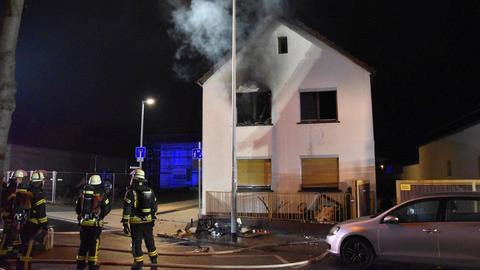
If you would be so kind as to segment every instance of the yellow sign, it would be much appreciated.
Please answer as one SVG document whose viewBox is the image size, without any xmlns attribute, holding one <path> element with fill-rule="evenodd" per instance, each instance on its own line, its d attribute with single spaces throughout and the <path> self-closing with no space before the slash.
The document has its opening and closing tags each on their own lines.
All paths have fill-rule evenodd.
<svg viewBox="0 0 480 270">
<path fill-rule="evenodd" d="M 400 184 L 400 190 L 403 191 L 411 191 L 411 185 L 409 184 Z"/>
</svg>

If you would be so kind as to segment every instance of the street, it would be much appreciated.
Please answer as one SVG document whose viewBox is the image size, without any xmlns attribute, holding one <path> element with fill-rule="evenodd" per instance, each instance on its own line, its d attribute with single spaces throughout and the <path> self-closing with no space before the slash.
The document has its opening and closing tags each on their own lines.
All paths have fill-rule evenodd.
<svg viewBox="0 0 480 270">
<path fill-rule="evenodd" d="M 220 239 L 214 240 L 205 239 L 198 242 L 160 237 L 156 237 L 156 243 L 159 254 L 159 264 L 164 265 L 177 266 L 173 268 L 159 268 L 162 269 L 176 269 L 181 265 L 185 265 L 184 269 L 192 269 L 194 265 L 205 266 L 205 269 L 214 269 L 210 266 L 261 266 L 285 264 L 309 260 L 322 255 L 326 251 L 325 246 L 320 240 L 315 238 L 307 239 L 302 235 L 282 234 L 272 234 L 265 236 L 244 239 L 240 238 L 238 246 L 250 248 L 239 251 L 239 247 L 232 246 Z M 51 224 L 57 233 L 54 238 L 54 248 L 48 251 L 40 252 L 34 255 L 34 260 L 64 260 L 72 262 L 75 258 L 79 241 L 78 236 L 73 233 L 79 230 L 75 223 L 51 219 Z M 133 260 L 130 251 L 130 237 L 120 232 L 107 230 L 102 235 L 101 242 L 100 261 L 108 263 L 129 263 Z M 326 256 L 320 260 L 303 266 L 292 267 L 286 269 L 305 269 L 346 270 L 350 269 L 341 264 L 337 259 L 330 256 Z M 370 269 L 374 270 L 387 269 L 391 270 L 410 269 L 435 269 L 437 268 L 417 265 L 398 265 L 378 264 Z M 57 264 L 37 263 L 33 265 L 33 269 L 75 269 L 74 264 Z M 100 269 L 111 270 L 129 269 L 129 266 L 118 266 L 104 265 Z M 148 263 L 148 257 L 145 255 L 145 263 Z"/>
</svg>

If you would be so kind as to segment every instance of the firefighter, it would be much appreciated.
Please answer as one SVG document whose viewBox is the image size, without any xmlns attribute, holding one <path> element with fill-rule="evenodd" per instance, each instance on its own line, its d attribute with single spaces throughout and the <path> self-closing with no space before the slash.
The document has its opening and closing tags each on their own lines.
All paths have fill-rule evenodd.
<svg viewBox="0 0 480 270">
<path fill-rule="evenodd" d="M 76 212 L 78 216 L 78 220 L 81 227 L 80 234 L 80 238 L 81 242 L 77 257 L 77 270 L 83 270 L 86 266 L 87 252 L 88 254 L 88 266 L 90 270 L 95 269 L 99 269 L 98 262 L 98 255 L 100 239 L 100 235 L 104 224 L 103 220 L 110 211 L 111 207 L 109 200 L 103 188 L 101 177 L 98 175 L 92 175 L 76 203 Z"/>
<path fill-rule="evenodd" d="M 16 170 L 12 176 L 8 181 L 7 186 L 2 191 L 1 212 L 4 228 L 2 237 L 2 241 L 0 245 L 0 261 L 4 262 L 5 256 L 6 256 L 13 251 L 13 247 L 16 243 L 18 246 L 18 232 L 15 228 L 14 223 L 14 216 L 13 207 L 15 200 L 17 187 L 24 179 L 27 175 L 27 172 L 23 170 Z"/>
<path fill-rule="evenodd" d="M 43 193 L 44 173 L 41 171 L 36 170 L 31 173 L 29 184 L 24 182 L 18 186 L 16 196 L 14 208 L 15 212 L 15 221 L 20 228 L 21 247 L 17 261 L 17 270 L 31 269 L 32 254 L 35 242 L 42 242 L 48 231 L 48 219 L 46 215 L 46 200 Z"/>
<path fill-rule="evenodd" d="M 157 204 L 154 192 L 147 186 L 147 182 L 145 178 L 145 172 L 140 169 L 135 169 L 131 174 L 132 176 L 130 185 L 125 194 L 123 208 L 123 217 L 121 221 L 123 224 L 125 234 L 130 234 L 132 239 L 132 250 L 134 259 L 134 263 L 131 269 L 134 270 L 141 270 L 143 265 L 142 239 L 144 239 L 147 248 L 151 263 L 156 265 L 157 261 L 157 253 L 153 237 L 153 232 L 154 222 L 156 218 Z"/>
</svg>

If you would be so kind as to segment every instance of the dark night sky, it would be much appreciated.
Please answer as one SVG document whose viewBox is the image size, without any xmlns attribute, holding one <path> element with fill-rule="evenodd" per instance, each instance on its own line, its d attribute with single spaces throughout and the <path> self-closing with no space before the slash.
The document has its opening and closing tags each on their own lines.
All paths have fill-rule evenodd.
<svg viewBox="0 0 480 270">
<path fill-rule="evenodd" d="M 169 38 L 167 30 L 171 28 L 166 1 L 155 0 L 88 0 L 76 1 L 54 0 L 27 0 L 17 53 L 17 105 L 10 137 L 12 143 L 126 155 L 130 155 L 138 137 L 141 98 L 151 94 L 158 100 L 158 104 L 146 111 L 146 134 L 201 133 L 201 88 L 194 83 L 179 81 L 172 69 L 173 59 L 177 44 Z M 478 86 L 480 55 L 480 44 L 477 40 L 480 32 L 480 1 L 422 1 L 292 0 L 287 4 L 287 16 L 297 19 L 320 32 L 343 48 L 375 68 L 376 72 L 372 80 L 376 149 L 377 155 L 403 161 L 416 159 L 416 146 L 428 137 L 429 131 L 442 126 L 468 112 L 480 108 L 480 90 Z M 210 67 L 204 59 L 197 57 L 189 62 L 197 78 Z"/>
</svg>

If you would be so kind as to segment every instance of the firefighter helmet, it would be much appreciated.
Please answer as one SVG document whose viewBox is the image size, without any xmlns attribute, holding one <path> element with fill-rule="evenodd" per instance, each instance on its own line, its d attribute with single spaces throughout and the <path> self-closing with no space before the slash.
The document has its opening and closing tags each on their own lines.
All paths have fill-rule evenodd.
<svg viewBox="0 0 480 270">
<path fill-rule="evenodd" d="M 39 182 L 43 181 L 45 177 L 43 172 L 38 170 L 34 171 L 33 171 L 30 177 L 30 181 L 33 182 Z"/>
<path fill-rule="evenodd" d="M 26 171 L 22 170 L 16 170 L 13 175 L 13 178 L 23 178 L 27 176 L 28 175 Z"/>
<path fill-rule="evenodd" d="M 145 172 L 141 169 L 136 169 L 131 172 L 132 178 L 132 180 L 141 181 L 145 181 Z"/>
<path fill-rule="evenodd" d="M 90 177 L 88 181 L 88 184 L 91 185 L 100 185 L 102 182 L 101 177 L 99 175 L 95 174 L 91 176 Z"/>
</svg>

